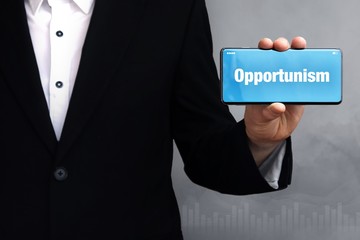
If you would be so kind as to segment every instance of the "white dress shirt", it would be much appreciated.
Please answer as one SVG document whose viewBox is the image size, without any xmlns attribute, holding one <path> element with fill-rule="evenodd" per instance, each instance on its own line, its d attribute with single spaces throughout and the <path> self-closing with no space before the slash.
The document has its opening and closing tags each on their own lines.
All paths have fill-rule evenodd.
<svg viewBox="0 0 360 240">
<path fill-rule="evenodd" d="M 25 4 L 30 32 L 34 49 L 43 89 L 48 106 L 52 123 L 57 139 L 60 139 L 61 134 L 79 65 L 82 49 L 92 13 L 94 5 L 94 0 L 26 0 Z"/>
<path fill-rule="evenodd" d="M 94 0 L 25 0 L 25 5 L 30 33 L 35 54 L 45 97 L 48 105 L 50 116 L 55 133 L 58 140 L 60 139 L 62 130 L 65 120 L 80 61 L 82 49 L 90 21 L 94 6 Z M 281 170 L 282 162 L 285 152 L 286 142 L 284 142 L 272 154 L 259 169 L 261 174 L 271 187 L 278 189 L 278 182 Z"/>
</svg>

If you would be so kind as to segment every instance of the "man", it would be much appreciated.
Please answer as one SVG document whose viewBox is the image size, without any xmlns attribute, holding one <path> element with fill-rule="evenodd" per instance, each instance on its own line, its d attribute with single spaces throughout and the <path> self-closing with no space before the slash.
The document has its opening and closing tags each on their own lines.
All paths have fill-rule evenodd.
<svg viewBox="0 0 360 240">
<path fill-rule="evenodd" d="M 212 56 L 211 36 L 204 0 L 86 0 L 8 0 L 3 2 L 0 11 L 0 107 L 1 111 L 0 126 L 0 239 L 176 239 L 182 239 L 179 214 L 171 180 L 172 147 L 174 139 L 185 162 L 185 171 L 194 182 L 217 191 L 233 194 L 247 194 L 271 191 L 284 188 L 290 183 L 291 167 L 291 145 L 288 137 L 295 128 L 303 112 L 303 106 L 285 106 L 279 103 L 268 106 L 247 106 L 244 121 L 236 123 L 226 107 L 220 101 L 217 75 Z M 268 39 L 261 40 L 259 46 L 266 49 L 273 48 L 282 51 L 289 48 L 288 42 L 281 38 L 274 42 Z M 281 170 L 280 179 L 265 180 L 258 168 L 270 163 L 274 172 Z M 305 48 L 305 41 L 301 38 L 294 38 L 292 47 Z"/>
</svg>

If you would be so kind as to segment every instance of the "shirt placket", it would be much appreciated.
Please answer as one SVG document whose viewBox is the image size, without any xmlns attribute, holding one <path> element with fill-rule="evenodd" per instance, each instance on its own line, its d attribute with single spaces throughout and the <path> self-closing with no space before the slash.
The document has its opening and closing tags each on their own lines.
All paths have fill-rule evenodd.
<svg viewBox="0 0 360 240">
<path fill-rule="evenodd" d="M 49 93 L 49 107 L 50 115 L 57 138 L 60 139 L 61 132 L 64 124 L 69 102 L 69 87 L 71 63 L 71 57 L 67 48 L 69 39 L 68 33 L 70 32 L 66 23 L 66 15 L 67 11 L 66 7 L 66 3 L 57 2 L 56 4 L 51 4 L 52 16 L 50 23 L 51 66 L 50 70 Z"/>
</svg>

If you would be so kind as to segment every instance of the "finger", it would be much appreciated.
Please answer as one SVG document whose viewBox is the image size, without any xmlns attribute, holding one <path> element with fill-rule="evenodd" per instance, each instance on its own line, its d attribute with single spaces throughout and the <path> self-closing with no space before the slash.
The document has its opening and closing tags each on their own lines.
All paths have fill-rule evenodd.
<svg viewBox="0 0 360 240">
<path fill-rule="evenodd" d="M 267 38 L 264 38 L 260 40 L 258 44 L 258 47 L 261 49 L 272 49 L 273 47 L 273 43 L 271 39 Z"/>
<path fill-rule="evenodd" d="M 303 37 L 299 36 L 294 38 L 293 37 L 291 44 L 291 48 L 298 49 L 302 49 L 306 48 L 307 42 L 306 44 L 306 40 Z"/>
<path fill-rule="evenodd" d="M 304 106 L 305 105 L 289 105 L 287 106 L 286 107 L 286 111 L 294 118 L 296 122 L 300 121 L 301 118 L 303 114 L 305 109 Z"/>
<path fill-rule="evenodd" d="M 277 118 L 286 111 L 286 108 L 284 104 L 280 103 L 272 103 L 272 104 L 263 109 L 263 114 L 266 120 L 271 121 Z"/>
<path fill-rule="evenodd" d="M 277 39 L 276 39 L 273 44 L 273 48 L 278 51 L 285 51 L 289 49 L 290 47 L 290 45 L 287 39 L 282 37 L 281 37 Z"/>
</svg>

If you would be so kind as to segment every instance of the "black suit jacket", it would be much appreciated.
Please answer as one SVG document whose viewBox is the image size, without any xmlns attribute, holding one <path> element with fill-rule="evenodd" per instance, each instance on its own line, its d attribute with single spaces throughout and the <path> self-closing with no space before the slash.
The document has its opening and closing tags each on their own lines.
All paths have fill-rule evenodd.
<svg viewBox="0 0 360 240">
<path fill-rule="evenodd" d="M 140 239 L 181 239 L 180 218 L 171 180 L 171 171 L 174 139 L 180 151 L 185 165 L 185 171 L 192 181 L 214 190 L 230 194 L 247 194 L 273 191 L 260 175 L 249 151 L 243 122 L 236 123 L 226 107 L 220 102 L 219 85 L 216 68 L 212 58 L 212 46 L 209 23 L 204 0 L 97 0 L 83 50 L 82 57 L 60 142 L 55 138 L 41 84 L 27 24 L 23 0 L 12 0 L 1 3 L 0 16 L 0 223 L 0 239 Z M 291 172 L 291 151 L 289 143 L 280 182 L 281 189 L 289 185 Z M 60 168 L 68 175 L 61 180 L 53 174 Z"/>
</svg>

